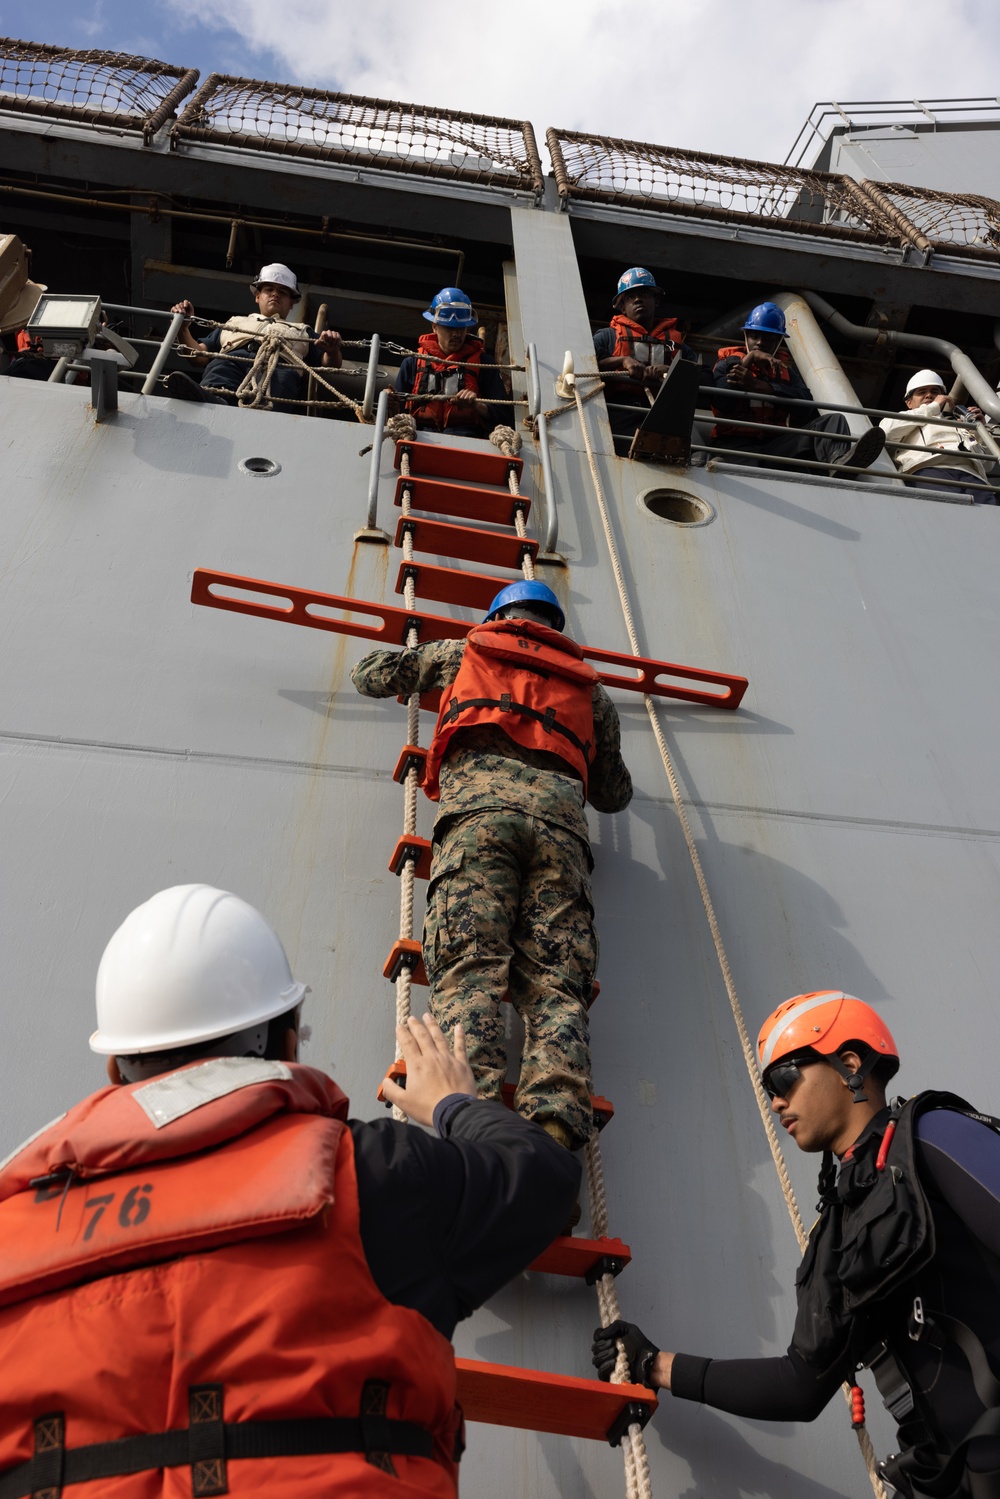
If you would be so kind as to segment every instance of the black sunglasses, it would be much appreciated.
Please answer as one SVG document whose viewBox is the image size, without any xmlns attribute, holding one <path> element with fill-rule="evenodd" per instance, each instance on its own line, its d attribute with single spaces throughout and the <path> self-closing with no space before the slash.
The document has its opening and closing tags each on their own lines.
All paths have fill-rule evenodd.
<svg viewBox="0 0 1000 1499">
<path fill-rule="evenodd" d="M 810 1055 L 784 1059 L 769 1066 L 764 1073 L 762 1079 L 763 1086 L 768 1096 L 772 1101 L 777 1097 L 786 1097 L 791 1088 L 800 1080 L 802 1075 L 801 1068 L 816 1062 L 820 1058 Z"/>
</svg>

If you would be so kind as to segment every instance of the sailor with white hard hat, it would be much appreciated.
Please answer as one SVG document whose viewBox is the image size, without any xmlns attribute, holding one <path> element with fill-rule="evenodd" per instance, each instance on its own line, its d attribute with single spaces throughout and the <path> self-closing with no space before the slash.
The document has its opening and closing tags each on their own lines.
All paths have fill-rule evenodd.
<svg viewBox="0 0 1000 1499">
<path fill-rule="evenodd" d="M 238 896 L 203 884 L 163 889 L 131 913 L 110 939 L 99 965 L 93 1050 L 105 1056 L 110 1082 L 26 1141 L 0 1169 L 0 1486 L 12 1497 L 79 1482 L 126 1499 L 161 1493 L 294 1495 L 302 1499 L 337 1493 L 372 1499 L 396 1492 L 418 1499 L 454 1499 L 463 1441 L 452 1336 L 456 1324 L 534 1260 L 556 1235 L 579 1189 L 580 1165 L 539 1127 L 497 1103 L 478 1099 L 460 1030 L 451 1047 L 429 1016 L 397 1029 L 407 1087 L 385 1082 L 387 1096 L 428 1132 L 385 1117 L 374 1124 L 348 1118 L 348 1099 L 325 1072 L 298 1063 L 300 1009 L 308 989 L 294 978 L 280 939 L 262 915 Z"/>
<path fill-rule="evenodd" d="M 237 395 L 261 346 L 260 333 L 279 340 L 288 353 L 271 373 L 266 403 L 301 400 L 305 390 L 303 363 L 339 369 L 343 360 L 341 334 L 329 329 L 318 334 L 304 322 L 289 322 L 290 314 L 302 296 L 295 273 L 281 262 L 265 264 L 249 284 L 258 312 L 232 317 L 220 327 L 213 327 L 202 340 L 195 339 L 188 320 L 180 330 L 180 339 L 198 358 L 193 362 L 205 367 L 200 384 L 182 371 L 172 371 L 161 381 L 165 393 L 182 399 L 236 405 Z M 171 310 L 190 319 L 196 315 L 193 304 L 187 299 L 174 304 Z"/>
<path fill-rule="evenodd" d="M 965 422 L 985 420 L 979 407 L 957 407 L 942 376 L 928 367 L 915 372 L 906 384 L 904 396 L 905 410 L 897 417 L 884 418 L 880 424 L 896 466 L 906 477 L 909 487 L 938 490 L 979 505 L 994 505 L 997 498 L 991 489 L 986 488 L 987 470 L 983 460 L 990 460 L 990 455 L 978 442 L 975 432 Z M 894 443 L 908 445 L 893 448 Z"/>
</svg>

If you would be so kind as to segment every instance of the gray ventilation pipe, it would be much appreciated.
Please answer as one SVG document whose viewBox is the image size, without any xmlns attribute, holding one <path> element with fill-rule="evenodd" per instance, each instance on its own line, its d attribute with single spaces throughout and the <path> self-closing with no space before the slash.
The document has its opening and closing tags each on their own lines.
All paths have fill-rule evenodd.
<svg viewBox="0 0 1000 1499">
<path fill-rule="evenodd" d="M 874 343 L 878 339 L 894 347 L 924 350 L 938 354 L 949 362 L 955 374 L 961 378 L 973 402 L 995 420 L 1000 421 L 1000 398 L 968 356 L 955 344 L 947 340 L 924 335 L 912 334 L 889 329 L 884 330 L 852 324 L 815 292 L 803 290 L 798 294 L 813 310 L 821 323 L 827 323 L 846 337 L 862 342 Z M 781 302 L 784 294 L 780 294 L 774 299 Z"/>
<path fill-rule="evenodd" d="M 774 295 L 774 300 L 784 311 L 788 328 L 787 340 L 791 354 L 813 397 L 821 404 L 825 402 L 842 405 L 860 405 L 857 395 L 822 331 L 810 305 L 810 293 L 780 292 Z M 860 413 L 846 412 L 844 416 L 852 436 L 858 437 L 873 425 L 869 418 Z M 882 452 L 870 466 L 870 472 L 898 476 L 898 471 L 888 454 Z"/>
</svg>

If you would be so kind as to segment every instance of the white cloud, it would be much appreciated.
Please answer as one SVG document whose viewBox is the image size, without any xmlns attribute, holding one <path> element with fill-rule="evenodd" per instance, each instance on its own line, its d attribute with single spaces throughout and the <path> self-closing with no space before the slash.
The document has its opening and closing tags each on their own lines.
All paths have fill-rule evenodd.
<svg viewBox="0 0 1000 1499">
<path fill-rule="evenodd" d="M 643 10 L 623 0 L 510 0 L 466 11 L 447 0 L 425 0 L 412 8 L 382 0 L 354 6 L 336 0 L 214 0 L 209 12 L 201 0 L 167 0 L 177 19 L 240 37 L 283 81 L 532 120 L 541 139 L 548 124 L 733 155 L 781 160 L 816 99 L 904 98 L 996 93 L 1000 26 L 988 0 L 871 0 L 650 0 Z"/>
</svg>

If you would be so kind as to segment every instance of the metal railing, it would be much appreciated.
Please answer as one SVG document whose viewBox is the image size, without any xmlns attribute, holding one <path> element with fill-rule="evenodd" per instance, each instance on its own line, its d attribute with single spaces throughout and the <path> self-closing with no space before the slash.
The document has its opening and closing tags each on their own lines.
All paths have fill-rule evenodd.
<svg viewBox="0 0 1000 1499">
<path fill-rule="evenodd" d="M 801 410 L 860 415 L 873 419 L 904 419 L 920 426 L 948 425 L 974 433 L 984 452 L 960 454 L 957 449 L 954 455 L 976 458 L 988 470 L 1000 461 L 1000 446 L 982 421 L 942 417 L 918 417 L 913 413 L 830 401 L 769 395 L 761 398 L 770 405 Z M 763 453 L 751 445 L 741 448 L 709 442 L 692 444 L 692 451 L 706 453 L 710 458 L 724 462 L 742 458 L 758 463 L 766 455 L 766 466 L 813 470 L 829 475 L 832 463 L 805 458 Z M 712 410 L 699 409 L 694 412 L 694 423 L 723 423 L 742 431 L 754 431 L 772 435 L 788 432 L 807 433 L 808 427 L 786 427 L 745 418 L 735 412 L 731 418 Z M 970 472 L 967 481 L 941 479 L 934 482 L 943 490 L 981 488 L 1000 497 L 1000 474 L 996 483 L 985 482 Z M 718 399 L 747 402 L 747 392 L 720 387 L 711 388 L 711 402 Z M 903 484 L 910 478 L 932 478 L 934 465 L 915 471 L 899 470 L 889 481 Z M 886 440 L 886 451 L 909 451 L 929 454 L 939 452 L 922 445 Z M 845 447 L 854 445 L 857 434 L 819 432 L 814 435 L 828 441 L 842 436 Z M 606 401 L 608 411 L 643 415 L 641 407 Z M 874 477 L 870 468 L 836 464 L 837 474 L 863 474 Z M 948 467 L 946 462 L 936 466 Z"/>
<path fill-rule="evenodd" d="M 171 143 L 175 148 L 187 142 L 217 142 L 278 154 L 519 189 L 540 195 L 544 177 L 532 125 L 526 122 L 212 73 L 203 83 L 172 127 Z"/>
<path fill-rule="evenodd" d="M 821 101 L 814 106 L 785 159 L 785 165 L 800 166 L 811 150 L 817 151 L 837 131 L 863 134 L 867 130 L 910 123 L 919 128 L 937 128 L 938 124 L 971 123 L 987 120 L 995 121 L 1000 112 L 1000 97 L 987 98 L 908 100 Z"/>
<path fill-rule="evenodd" d="M 794 166 L 681 150 L 670 147 L 549 128 L 546 136 L 558 190 L 564 201 L 586 200 L 818 236 L 916 249 L 927 257 L 934 251 L 1000 261 L 1000 203 L 980 195 L 946 193 L 894 183 L 880 183 Z"/>
<path fill-rule="evenodd" d="M 136 56 L 103 51 L 63 48 L 9 38 L 0 38 L 0 109 L 39 114 L 139 131 L 147 145 L 160 127 L 173 115 L 178 104 L 196 86 L 199 71 Z"/>
</svg>

